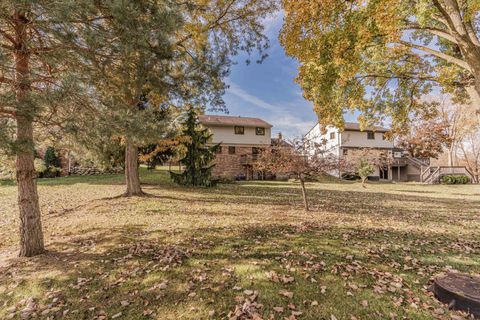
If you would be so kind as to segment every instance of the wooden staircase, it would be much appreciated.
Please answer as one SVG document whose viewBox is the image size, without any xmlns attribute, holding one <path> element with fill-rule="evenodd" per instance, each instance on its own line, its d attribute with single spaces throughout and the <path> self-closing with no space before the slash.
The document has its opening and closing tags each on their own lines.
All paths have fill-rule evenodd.
<svg viewBox="0 0 480 320">
<path fill-rule="evenodd" d="M 420 181 L 424 183 L 431 184 L 440 183 L 441 176 L 450 175 L 463 175 L 469 177 L 470 181 L 474 181 L 474 176 L 466 167 L 462 166 L 425 166 L 421 168 Z"/>
</svg>

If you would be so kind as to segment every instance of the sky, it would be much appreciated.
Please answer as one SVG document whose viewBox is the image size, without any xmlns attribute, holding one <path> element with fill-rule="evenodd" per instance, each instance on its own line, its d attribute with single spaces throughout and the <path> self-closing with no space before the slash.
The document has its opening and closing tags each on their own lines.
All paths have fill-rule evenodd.
<svg viewBox="0 0 480 320">
<path fill-rule="evenodd" d="M 291 138 L 300 136 L 308 132 L 317 122 L 317 117 L 313 111 L 313 104 L 303 98 L 301 88 L 294 82 L 297 72 L 297 62 L 292 58 L 286 56 L 283 49 L 278 40 L 278 35 L 283 22 L 281 12 L 273 17 L 265 20 L 265 31 L 270 40 L 270 47 L 267 52 L 270 56 L 260 64 L 255 63 L 256 57 L 252 57 L 252 63 L 248 65 L 245 63 L 246 57 L 242 56 L 236 57 L 237 64 L 232 67 L 227 83 L 230 87 L 224 97 L 229 114 L 234 116 L 255 117 L 263 119 L 273 125 L 272 132 L 272 138 L 280 132 L 285 136 Z"/>
</svg>

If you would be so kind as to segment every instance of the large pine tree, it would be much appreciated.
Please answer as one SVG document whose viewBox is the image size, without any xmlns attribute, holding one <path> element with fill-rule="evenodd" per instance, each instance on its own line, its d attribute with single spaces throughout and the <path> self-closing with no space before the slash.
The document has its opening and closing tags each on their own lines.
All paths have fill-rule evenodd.
<svg viewBox="0 0 480 320">
<path fill-rule="evenodd" d="M 276 0 L 238 0 L 228 1 L 206 0 L 169 1 L 165 0 L 128 0 L 124 1 L 96 2 L 93 16 L 99 13 L 107 19 L 78 30 L 78 37 L 89 46 L 102 48 L 99 54 L 92 55 L 90 51 L 84 51 L 86 60 L 90 62 L 85 71 L 89 83 L 98 94 L 100 100 L 99 111 L 106 120 L 103 127 L 122 137 L 125 147 L 126 196 L 142 195 L 138 169 L 138 147 L 161 138 L 163 132 L 154 118 L 148 116 L 148 110 L 139 111 L 137 107 L 143 97 L 147 98 L 151 109 L 161 104 L 184 105 L 186 101 L 221 109 L 225 107 L 222 97 L 226 87 L 224 80 L 233 62 L 232 57 L 243 51 L 249 54 L 254 50 L 259 50 L 260 61 L 264 56 L 264 49 L 268 47 L 268 40 L 264 33 L 263 19 L 276 8 Z"/>
<path fill-rule="evenodd" d="M 185 169 L 183 173 L 178 173 L 170 172 L 172 178 L 174 182 L 182 185 L 201 186 L 210 187 L 215 185 L 217 181 L 212 178 L 212 174 L 211 172 L 214 166 L 212 163 L 220 146 L 219 144 L 211 146 L 206 145 L 212 136 L 212 135 L 207 128 L 200 128 L 197 114 L 194 108 L 189 108 L 186 114 L 184 125 L 183 136 L 187 138 L 181 143 L 185 146 L 186 152 L 185 157 L 179 161 L 184 165 Z"/>
<path fill-rule="evenodd" d="M 90 1 L 75 1 L 74 5 L 69 1 L 1 0 L 0 6 L 0 148 L 16 157 L 16 177 L 18 189 L 18 202 L 20 222 L 20 256 L 34 256 L 44 251 L 44 244 L 39 203 L 36 182 L 36 173 L 34 168 L 35 132 L 34 127 L 40 125 L 49 126 L 54 122 L 57 115 L 62 113 L 63 106 L 69 105 L 73 96 L 78 96 L 76 70 L 78 61 L 72 46 L 65 45 L 65 39 L 72 37 L 75 27 L 93 21 L 78 19 L 77 13 L 82 12 Z M 94 19 L 102 19 L 102 17 L 90 17 Z"/>
</svg>

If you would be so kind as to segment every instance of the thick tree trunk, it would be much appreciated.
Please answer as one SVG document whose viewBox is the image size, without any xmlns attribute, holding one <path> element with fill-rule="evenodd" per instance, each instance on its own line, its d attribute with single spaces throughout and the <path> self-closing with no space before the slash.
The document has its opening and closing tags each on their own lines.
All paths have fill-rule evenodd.
<svg viewBox="0 0 480 320">
<path fill-rule="evenodd" d="M 478 118 L 480 119 L 480 79 L 477 84 L 474 86 L 470 86 L 465 88 L 469 96 L 471 101 L 470 102 L 474 112 L 476 112 Z"/>
<path fill-rule="evenodd" d="M 19 256 L 31 257 L 40 254 L 44 251 L 44 242 L 41 221 L 41 216 L 35 178 L 36 174 L 34 167 L 34 154 L 30 144 L 33 144 L 33 134 L 32 123 L 28 119 L 22 118 L 17 119 L 17 141 L 21 146 L 17 153 L 16 162 L 16 176 L 18 191 L 18 203 L 20 215 L 20 251 Z"/>
<path fill-rule="evenodd" d="M 44 242 L 41 221 L 41 215 L 35 178 L 36 174 L 34 166 L 33 117 L 33 111 L 29 101 L 28 93 L 31 89 L 29 76 L 30 68 L 29 63 L 30 55 L 26 49 L 27 43 L 27 28 L 28 20 L 23 12 L 15 12 L 14 19 L 16 36 L 15 36 L 18 48 L 15 52 L 15 91 L 17 103 L 16 122 L 17 126 L 16 147 L 16 177 L 18 192 L 18 201 L 20 220 L 20 250 L 19 255 L 28 257 L 40 254 L 44 251 Z"/>
<path fill-rule="evenodd" d="M 309 211 L 309 207 L 307 195 L 305 185 L 304 177 L 302 175 L 300 178 L 300 182 L 301 186 L 303 199 L 304 205 L 304 207 L 305 211 Z"/>
<path fill-rule="evenodd" d="M 140 196 L 144 194 L 142 190 L 139 177 L 138 156 L 138 147 L 134 145 L 133 141 L 127 137 L 126 141 L 125 156 L 125 173 L 126 183 L 127 189 L 124 196 Z"/>
</svg>

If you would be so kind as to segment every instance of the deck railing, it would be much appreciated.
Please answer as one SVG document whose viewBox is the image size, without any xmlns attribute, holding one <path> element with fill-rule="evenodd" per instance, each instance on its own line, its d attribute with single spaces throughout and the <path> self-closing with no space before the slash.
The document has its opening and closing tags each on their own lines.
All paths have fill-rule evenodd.
<svg viewBox="0 0 480 320">
<path fill-rule="evenodd" d="M 469 177 L 470 181 L 474 182 L 474 176 L 466 167 L 462 166 L 437 166 L 435 167 L 428 167 L 422 170 L 421 177 L 421 181 L 425 183 L 436 183 L 440 182 L 440 177 L 447 175 L 464 175 Z"/>
</svg>

